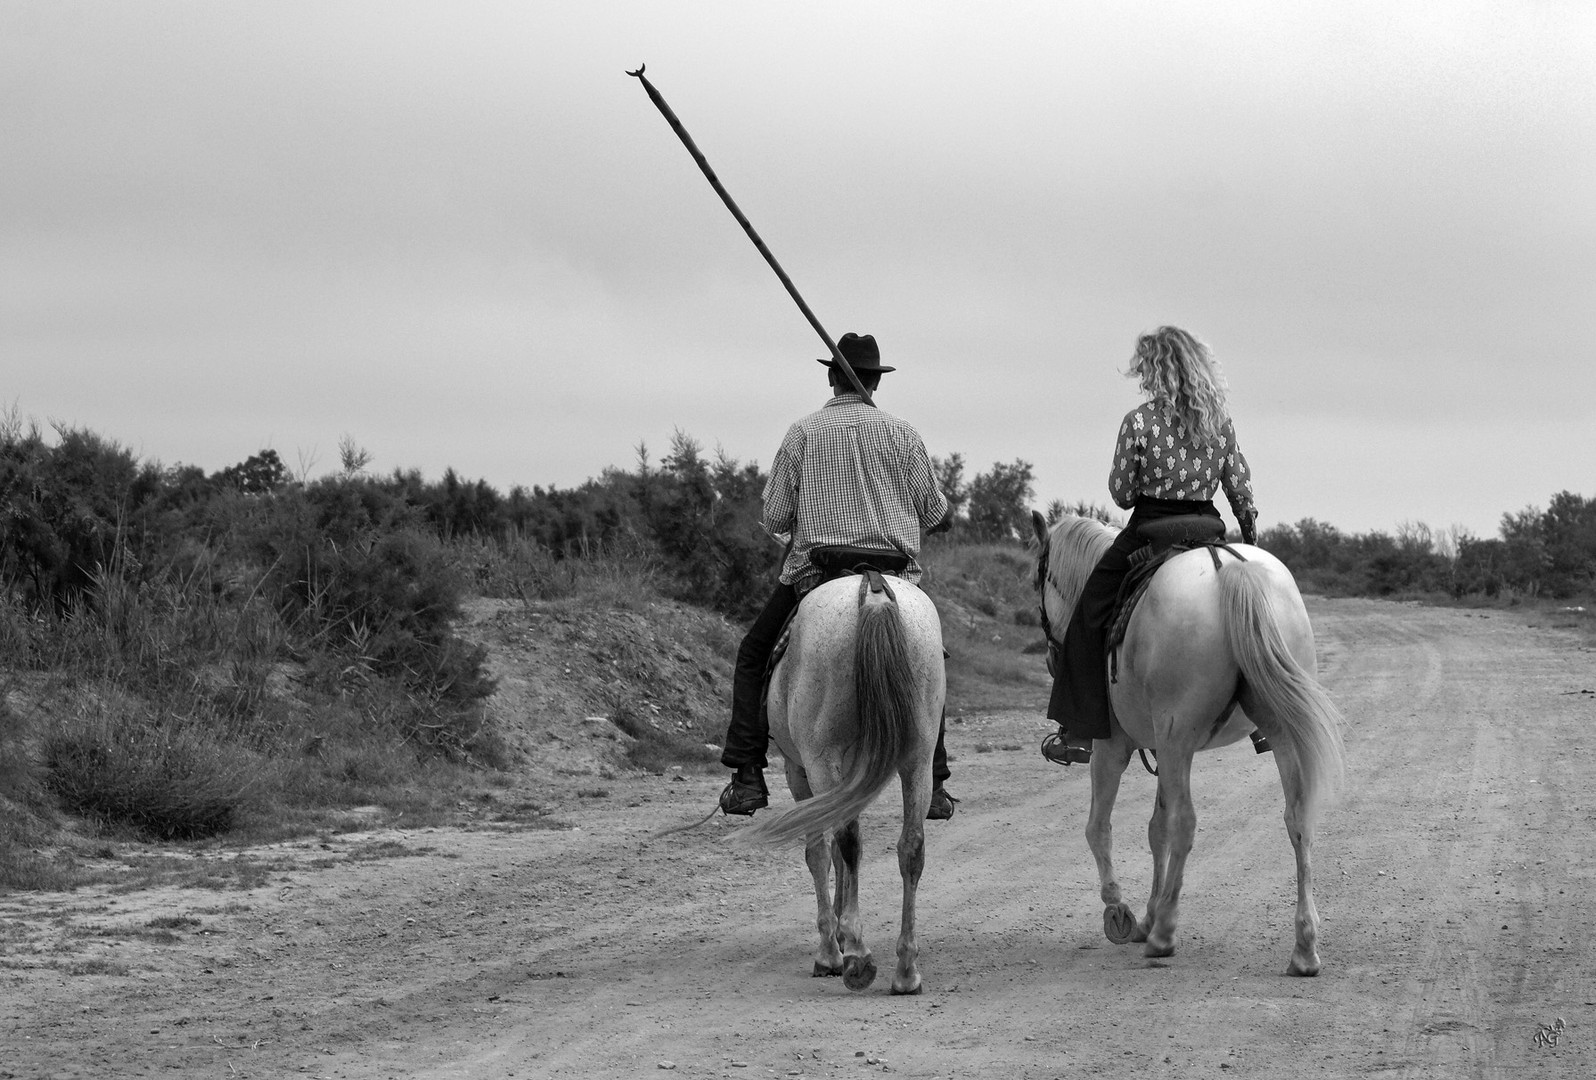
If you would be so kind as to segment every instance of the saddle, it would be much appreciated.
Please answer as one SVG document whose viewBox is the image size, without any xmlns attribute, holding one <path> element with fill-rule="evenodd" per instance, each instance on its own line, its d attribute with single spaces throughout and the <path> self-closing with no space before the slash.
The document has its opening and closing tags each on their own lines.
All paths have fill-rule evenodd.
<svg viewBox="0 0 1596 1080">
<path fill-rule="evenodd" d="M 1208 549 L 1217 573 L 1221 566 L 1219 551 L 1224 550 L 1241 562 L 1247 560 L 1225 542 L 1226 528 L 1222 520 L 1204 515 L 1180 515 L 1144 523 L 1138 526 L 1136 534 L 1147 542 L 1129 555 L 1131 566 L 1121 585 L 1105 645 L 1109 656 L 1110 683 L 1117 683 L 1118 646 L 1123 642 L 1130 618 L 1159 568 L 1176 555 L 1199 548 Z"/>
<path fill-rule="evenodd" d="M 809 554 L 810 561 L 822 573 L 817 585 L 847 574 L 876 571 L 878 579 L 880 574 L 899 574 L 909 566 L 909 556 L 899 551 L 853 546 L 816 547 Z"/>
<path fill-rule="evenodd" d="M 1138 524 L 1137 535 L 1148 542 L 1149 548 L 1139 549 L 1161 553 L 1169 550 L 1176 544 L 1185 545 L 1184 550 L 1194 546 L 1223 540 L 1226 533 L 1224 522 L 1218 518 L 1205 515 L 1177 515 Z"/>
</svg>

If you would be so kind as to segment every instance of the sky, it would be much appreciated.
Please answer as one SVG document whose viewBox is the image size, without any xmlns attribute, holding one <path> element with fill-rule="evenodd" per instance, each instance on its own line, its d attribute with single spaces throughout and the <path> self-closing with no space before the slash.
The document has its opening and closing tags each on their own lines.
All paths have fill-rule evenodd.
<svg viewBox="0 0 1596 1080">
<path fill-rule="evenodd" d="M 830 335 L 873 333 L 889 365 L 877 402 L 919 428 L 933 456 L 963 455 L 967 476 L 1019 460 L 1032 465 L 1038 508 L 1055 499 L 1108 504 L 1107 469 L 1119 419 L 1141 399 L 1125 371 L 1137 335 L 1167 323 L 1195 332 L 1217 355 L 1265 527 L 1310 518 L 1355 533 L 1414 525 L 1495 536 L 1503 513 L 1546 504 L 1555 492 L 1596 493 L 1596 6 L 1582 0 L 1113 3 L 815 2 L 201 2 L 0 0 L 0 404 L 15 418 L 92 430 L 150 461 L 218 470 L 270 447 L 301 477 L 336 471 L 341 441 L 369 453 L 372 471 L 455 472 L 499 487 L 566 487 L 667 454 L 674 434 L 766 468 L 787 426 L 827 398 L 822 343 L 628 70 L 642 65 Z"/>
</svg>

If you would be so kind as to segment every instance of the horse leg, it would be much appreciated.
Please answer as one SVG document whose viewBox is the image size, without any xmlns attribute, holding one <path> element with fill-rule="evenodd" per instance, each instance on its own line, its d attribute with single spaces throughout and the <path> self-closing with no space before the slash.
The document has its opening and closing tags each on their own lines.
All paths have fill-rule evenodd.
<svg viewBox="0 0 1596 1080">
<path fill-rule="evenodd" d="M 814 977 L 837 976 L 843 973 L 843 958 L 838 947 L 837 917 L 832 905 L 829 872 L 832 855 L 830 842 L 826 832 L 806 837 L 805 860 L 814 882 L 817 910 L 817 926 L 819 942 L 814 958 L 812 973 Z"/>
<path fill-rule="evenodd" d="M 836 912 L 839 924 L 838 939 L 843 957 L 843 976 L 845 985 L 852 990 L 862 990 L 871 985 L 876 977 L 876 966 L 868 948 L 862 940 L 858 901 L 858 872 L 861 859 L 862 843 L 858 819 L 853 819 L 837 829 L 834 838 L 834 863 L 836 871 Z"/>
<path fill-rule="evenodd" d="M 917 966 L 918 948 L 915 939 L 915 917 L 917 889 L 925 863 L 925 843 L 924 820 L 930 801 L 930 785 L 929 769 L 922 768 L 902 776 L 904 817 L 897 849 L 902 886 L 902 907 L 897 952 L 898 961 L 891 987 L 893 994 L 918 994 L 922 992 L 922 980 Z"/>
<path fill-rule="evenodd" d="M 1317 950 L 1317 935 L 1319 918 L 1312 892 L 1312 859 L 1313 821 L 1304 804 L 1304 788 L 1300 766 L 1293 749 L 1288 747 L 1284 753 L 1276 751 L 1285 797 L 1285 821 L 1295 854 L 1297 879 L 1297 901 L 1295 917 L 1295 945 L 1286 973 L 1295 976 L 1313 976 L 1318 974 L 1321 965 Z"/>
<path fill-rule="evenodd" d="M 1167 867 L 1168 835 L 1168 823 L 1166 815 L 1166 805 L 1161 787 L 1155 791 L 1155 805 L 1147 826 L 1147 840 L 1152 862 L 1152 877 L 1145 913 L 1137 925 L 1133 941 L 1146 942 L 1155 918 L 1156 902 L 1162 888 Z"/>
<path fill-rule="evenodd" d="M 1133 752 L 1129 740 L 1120 731 L 1112 740 L 1099 742 L 1091 763 L 1092 797 L 1085 837 L 1096 862 L 1100 880 L 1100 893 L 1104 906 L 1104 931 L 1109 940 L 1117 944 L 1144 939 L 1145 934 L 1138 938 L 1134 916 L 1125 901 L 1113 867 L 1111 815 L 1123 774 Z"/>
<path fill-rule="evenodd" d="M 1179 895 L 1183 882 L 1184 868 L 1195 836 L 1196 816 L 1190 793 L 1191 753 L 1167 751 L 1160 756 L 1159 767 L 1157 811 L 1149 828 L 1149 839 L 1154 845 L 1154 884 L 1148 907 L 1148 926 L 1144 955 L 1150 957 L 1170 956 L 1175 952 L 1174 939 L 1178 917 Z"/>
<path fill-rule="evenodd" d="M 833 906 L 829 879 L 832 856 L 830 840 L 825 830 L 805 836 L 805 861 L 813 881 L 817 906 L 817 927 L 819 938 L 812 971 L 814 977 L 837 976 L 842 974 L 843 962 L 837 941 L 837 916 Z M 786 768 L 788 786 L 796 801 L 803 802 L 813 796 L 806 772 L 789 757 Z"/>
</svg>

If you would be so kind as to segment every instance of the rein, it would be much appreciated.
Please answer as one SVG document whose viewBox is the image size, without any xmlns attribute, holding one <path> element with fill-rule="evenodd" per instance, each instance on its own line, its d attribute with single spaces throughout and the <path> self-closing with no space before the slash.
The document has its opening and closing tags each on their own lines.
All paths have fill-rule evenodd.
<svg viewBox="0 0 1596 1080">
<path fill-rule="evenodd" d="M 649 839 L 657 839 L 692 829 L 704 824 L 717 814 L 722 812 L 718 804 L 704 818 L 684 824 L 668 828 L 649 834 Z"/>
</svg>

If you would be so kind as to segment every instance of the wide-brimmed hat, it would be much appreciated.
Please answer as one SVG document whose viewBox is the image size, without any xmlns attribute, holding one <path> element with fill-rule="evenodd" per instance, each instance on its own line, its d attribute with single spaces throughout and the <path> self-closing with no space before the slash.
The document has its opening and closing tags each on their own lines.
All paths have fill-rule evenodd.
<svg viewBox="0 0 1596 1080">
<path fill-rule="evenodd" d="M 836 343 L 839 351 L 848 363 L 850 368 L 856 372 L 873 372 L 878 373 L 896 371 L 895 367 L 882 365 L 878 347 L 872 335 L 859 335 L 851 332 L 843 335 Z M 817 358 L 817 362 L 830 366 L 836 366 L 834 358 Z"/>
</svg>

